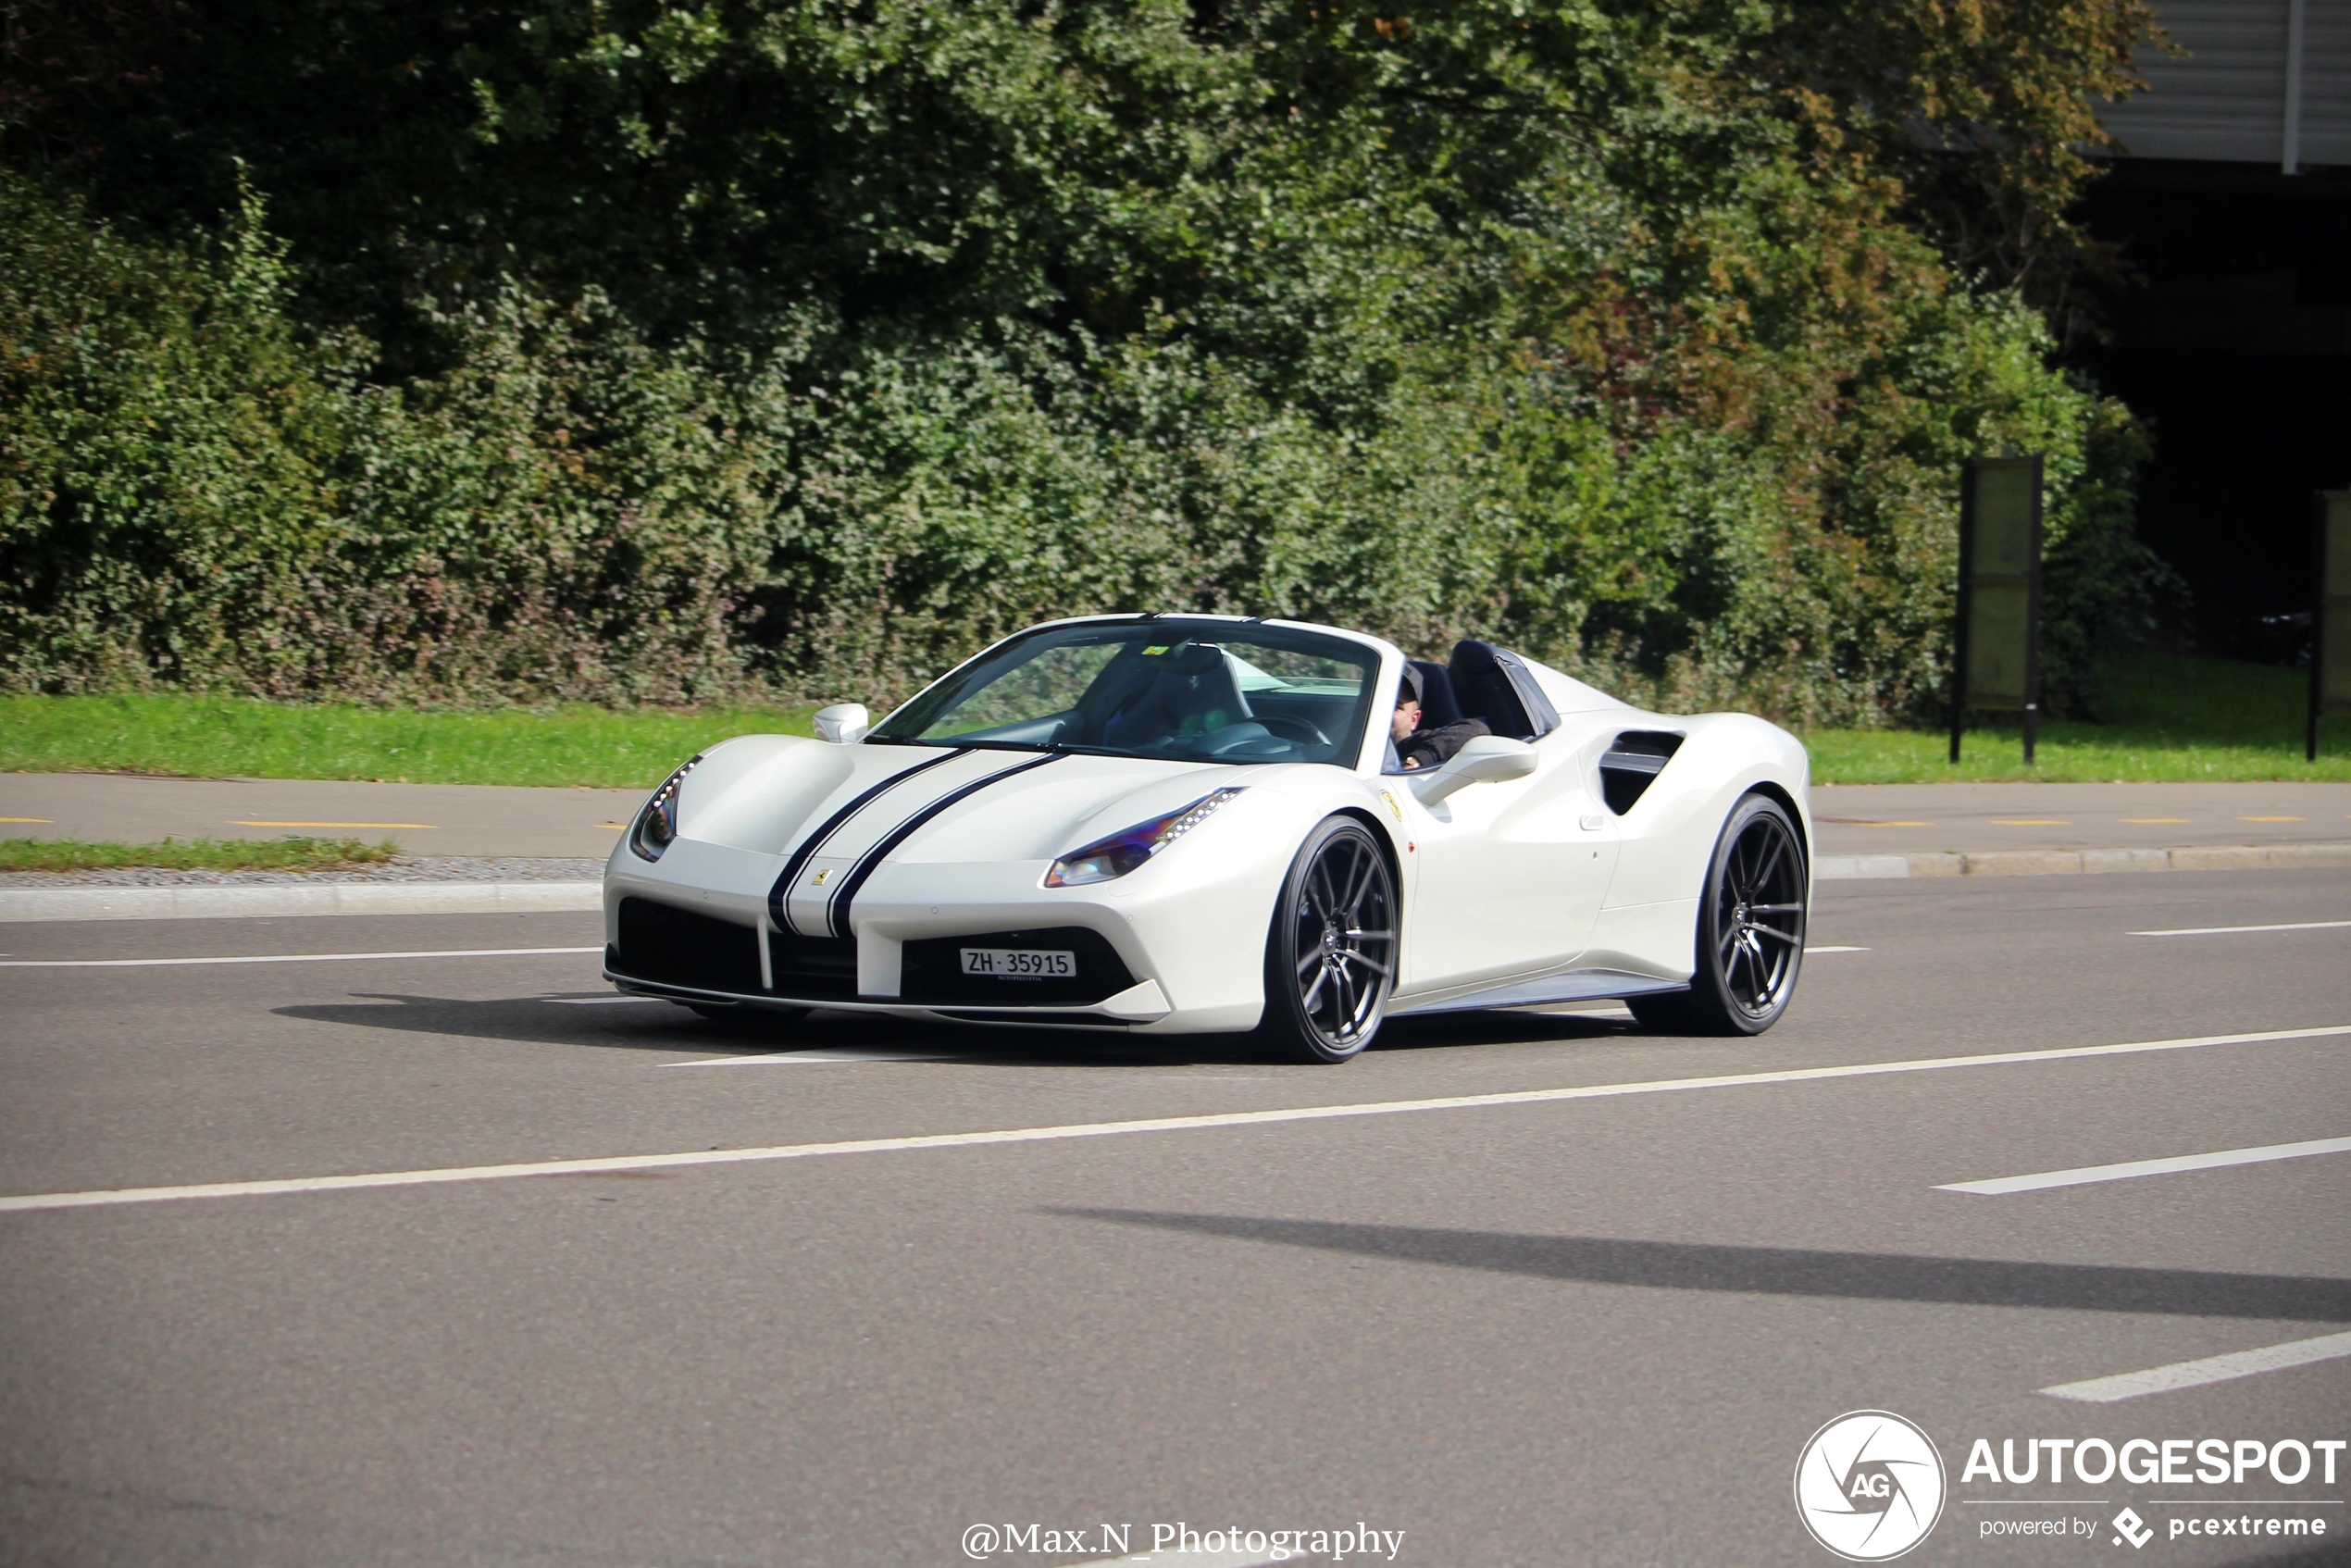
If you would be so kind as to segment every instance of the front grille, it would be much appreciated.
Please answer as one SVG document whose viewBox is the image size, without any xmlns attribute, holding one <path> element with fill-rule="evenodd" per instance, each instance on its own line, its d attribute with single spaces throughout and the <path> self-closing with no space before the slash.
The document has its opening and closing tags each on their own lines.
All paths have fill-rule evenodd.
<svg viewBox="0 0 2351 1568">
<path fill-rule="evenodd" d="M 607 964 L 615 974 L 654 983 L 696 989 L 754 995 L 761 989 L 757 933 L 749 927 L 641 898 L 624 897 L 618 908 L 618 942 L 607 952 Z"/>
<path fill-rule="evenodd" d="M 1055 927 L 912 940 L 902 944 L 901 1000 L 919 1003 L 976 1003 L 995 1007 L 1079 1005 L 1100 1002 L 1130 988 L 1136 981 L 1107 939 L 1088 927 Z M 1077 972 L 1071 977 L 1016 977 L 963 974 L 960 951 L 965 947 L 1071 952 Z"/>
<path fill-rule="evenodd" d="M 791 999 L 821 1001 L 848 1001 L 856 999 L 858 969 L 856 940 L 852 938 L 819 938 L 771 932 L 768 937 L 775 994 Z"/>
</svg>

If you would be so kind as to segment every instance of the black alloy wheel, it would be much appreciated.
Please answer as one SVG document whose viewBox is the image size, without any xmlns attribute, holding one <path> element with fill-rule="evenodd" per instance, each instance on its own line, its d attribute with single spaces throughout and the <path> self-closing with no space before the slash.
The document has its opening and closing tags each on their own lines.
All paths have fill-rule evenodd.
<svg viewBox="0 0 2351 1568">
<path fill-rule="evenodd" d="M 1805 940 L 1809 877 L 1801 836 L 1785 808 L 1766 795 L 1749 794 L 1734 809 L 1718 840 L 1697 920 L 1695 970 L 1688 991 L 1629 999 L 1627 1005 L 1644 1027 L 1662 1032 L 1715 1035 L 1756 1035 L 1771 1027 L 1785 1010 L 1798 979 Z"/>
<path fill-rule="evenodd" d="M 1365 1050 L 1380 1027 L 1394 980 L 1399 935 L 1398 902 L 1388 863 L 1371 831 L 1351 818 L 1334 816 L 1318 825 L 1294 859 L 1275 913 L 1266 950 L 1266 1006 L 1258 1035 L 1269 1049 L 1287 1059 L 1320 1064 L 1344 1063 Z"/>
</svg>

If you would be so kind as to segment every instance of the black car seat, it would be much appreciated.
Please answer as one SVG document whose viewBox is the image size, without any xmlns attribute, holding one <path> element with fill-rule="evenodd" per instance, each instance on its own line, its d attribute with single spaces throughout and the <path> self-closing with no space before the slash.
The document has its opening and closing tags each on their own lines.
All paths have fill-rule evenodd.
<svg viewBox="0 0 2351 1568">
<path fill-rule="evenodd" d="M 1253 716 L 1222 649 L 1213 644 L 1188 644 L 1149 658 L 1151 680 L 1136 700 L 1107 717 L 1101 727 L 1101 742 L 1114 746 L 1146 745 L 1185 733 L 1198 734 L 1249 720 Z"/>
<path fill-rule="evenodd" d="M 1531 741 L 1559 727 L 1557 712 L 1536 682 L 1524 661 L 1515 654 L 1486 642 L 1465 640 L 1455 645 L 1449 664 L 1450 683 L 1464 715 L 1483 720 L 1495 735 Z"/>
<path fill-rule="evenodd" d="M 1447 668 L 1432 661 L 1411 660 L 1407 663 L 1420 676 L 1422 682 L 1422 723 L 1424 728 L 1437 728 L 1460 722 L 1464 716 Z"/>
</svg>

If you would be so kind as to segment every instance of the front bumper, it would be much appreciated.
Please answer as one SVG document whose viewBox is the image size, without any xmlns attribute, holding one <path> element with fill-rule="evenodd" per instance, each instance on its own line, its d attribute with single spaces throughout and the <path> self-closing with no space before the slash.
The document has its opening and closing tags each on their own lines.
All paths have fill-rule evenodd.
<svg viewBox="0 0 2351 1568">
<path fill-rule="evenodd" d="M 709 1004 L 827 1008 L 968 1023 L 1189 1033 L 1250 1029 L 1262 1014 L 1263 947 L 1278 872 L 1196 855 L 1092 888 L 1043 889 L 1044 863 L 925 863 L 887 865 L 859 894 L 852 937 L 812 939 L 776 929 L 765 898 L 781 859 L 680 840 L 657 865 L 615 863 L 607 872 L 605 978 L 628 991 Z M 963 977 L 956 952 L 962 945 L 1071 951 L 1078 954 L 1076 983 Z"/>
<path fill-rule="evenodd" d="M 615 938 L 605 948 L 604 977 L 626 990 L 685 1001 L 786 1007 L 824 1006 L 966 1021 L 1121 1027 L 1159 1021 L 1172 1012 L 1156 979 L 1137 981 L 1115 948 L 1098 932 L 1086 927 L 1039 927 L 917 939 L 898 944 L 901 968 L 896 996 L 861 992 L 859 943 L 853 940 L 808 939 L 753 927 L 633 894 L 619 902 Z M 1070 977 L 1024 978 L 964 976 L 957 950 L 965 945 L 1075 952 L 1077 974 Z"/>
</svg>

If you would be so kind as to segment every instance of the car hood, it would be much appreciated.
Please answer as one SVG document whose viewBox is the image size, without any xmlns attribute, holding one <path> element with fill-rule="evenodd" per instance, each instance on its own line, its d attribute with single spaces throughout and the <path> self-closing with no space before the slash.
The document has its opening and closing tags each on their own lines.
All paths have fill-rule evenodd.
<svg viewBox="0 0 2351 1568">
<path fill-rule="evenodd" d="M 786 737 L 749 737 L 713 749 L 683 781 L 679 800 L 679 837 L 728 848 L 779 856 L 792 853 L 814 835 L 824 834 L 823 854 L 856 855 L 902 831 L 888 858 L 902 864 L 1048 860 L 1100 837 L 1175 810 L 1218 788 L 1238 785 L 1296 765 L 1238 765 L 1004 750 L 828 743 Z"/>
</svg>

